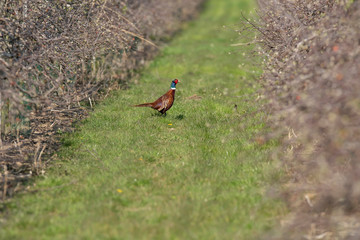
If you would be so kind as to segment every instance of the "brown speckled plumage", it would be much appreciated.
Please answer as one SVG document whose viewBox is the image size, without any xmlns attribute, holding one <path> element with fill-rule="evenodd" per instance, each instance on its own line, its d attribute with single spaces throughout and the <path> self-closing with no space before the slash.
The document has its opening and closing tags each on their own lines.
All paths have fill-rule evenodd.
<svg viewBox="0 0 360 240">
<path fill-rule="evenodd" d="M 150 103 L 146 103 L 133 106 L 136 107 L 150 107 L 154 109 L 159 111 L 161 113 L 166 115 L 166 111 L 168 111 L 172 106 L 174 102 L 175 96 L 175 87 L 178 82 L 178 80 L 176 79 L 172 81 L 172 85 L 170 90 L 169 90 L 163 95 L 155 101 Z"/>
</svg>

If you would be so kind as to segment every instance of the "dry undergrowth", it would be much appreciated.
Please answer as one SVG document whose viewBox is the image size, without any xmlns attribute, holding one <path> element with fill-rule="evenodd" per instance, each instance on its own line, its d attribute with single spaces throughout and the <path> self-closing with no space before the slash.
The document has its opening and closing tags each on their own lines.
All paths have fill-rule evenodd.
<svg viewBox="0 0 360 240">
<path fill-rule="evenodd" d="M 91 107 L 99 95 L 106 96 L 109 90 L 125 85 L 127 80 L 156 53 L 159 44 L 180 28 L 181 22 L 194 16 L 203 0 L 166 1 L 158 0 L 137 1 L 133 0 L 91 0 L 87 1 L 77 0 L 49 1 L 45 0 L 25 1 L 5 0 L 0 3 L 0 134 L 0 200 L 10 196 L 20 188 L 21 182 L 36 174 L 43 174 L 44 161 L 56 148 L 59 140 L 55 137 L 57 132 L 67 132 L 73 130 L 73 123 L 86 115 L 86 110 L 83 106 L 84 101 Z"/>
<path fill-rule="evenodd" d="M 264 88 L 264 94 L 268 100 L 272 116 L 271 123 L 277 130 L 272 136 L 282 136 L 283 146 L 281 157 L 288 181 L 283 187 L 283 194 L 289 205 L 291 212 L 283 222 L 283 230 L 272 238 L 279 239 L 360 239 L 360 97 L 360 1 L 302 0 L 259 0 L 259 22 L 247 23 L 256 30 L 266 56 L 266 69 L 262 77 Z"/>
</svg>

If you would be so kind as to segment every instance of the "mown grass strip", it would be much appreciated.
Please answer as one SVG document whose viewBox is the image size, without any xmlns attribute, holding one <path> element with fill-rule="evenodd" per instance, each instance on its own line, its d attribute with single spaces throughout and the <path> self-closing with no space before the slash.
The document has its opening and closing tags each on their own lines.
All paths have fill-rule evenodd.
<svg viewBox="0 0 360 240">
<path fill-rule="evenodd" d="M 263 129 L 262 114 L 243 116 L 257 108 L 255 102 L 242 100 L 257 89 L 249 81 L 255 69 L 249 64 L 247 59 L 231 53 L 235 50 L 229 45 L 239 37 L 235 32 L 222 28 L 239 22 L 242 11 L 246 12 L 255 5 L 250 1 L 229 0 L 225 1 L 213 0 L 208 2 L 202 15 L 171 42 L 143 73 L 139 85 L 132 84 L 129 90 L 116 92 L 96 108 L 91 117 L 84 121 L 77 132 L 64 138 L 64 146 L 59 154 L 59 158 L 53 165 L 46 176 L 36 180 L 35 193 L 16 197 L 7 207 L 8 216 L 2 223 L 0 235 L 1 239 L 253 239 L 263 234 L 272 227 L 283 210 L 282 204 L 263 196 L 272 166 L 267 157 L 273 143 L 259 145 L 252 140 L 256 134 Z M 176 99 L 173 107 L 164 118 L 150 109 L 131 108 L 133 104 L 154 100 L 168 90 L 173 77 L 182 80 L 177 86 Z"/>
</svg>

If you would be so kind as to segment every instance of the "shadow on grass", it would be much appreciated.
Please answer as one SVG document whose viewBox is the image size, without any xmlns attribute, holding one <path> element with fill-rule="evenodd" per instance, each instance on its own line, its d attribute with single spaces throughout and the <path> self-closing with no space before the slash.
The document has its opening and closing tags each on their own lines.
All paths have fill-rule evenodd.
<svg viewBox="0 0 360 240">
<path fill-rule="evenodd" d="M 182 120 L 186 117 L 182 114 L 180 114 L 176 116 L 175 119 L 180 120 Z"/>
<path fill-rule="evenodd" d="M 185 116 L 184 114 L 179 114 L 174 117 L 170 114 L 162 114 L 159 112 L 155 112 L 151 114 L 151 117 L 159 117 L 170 118 L 174 118 L 178 120 L 182 120 L 186 117 Z"/>
</svg>

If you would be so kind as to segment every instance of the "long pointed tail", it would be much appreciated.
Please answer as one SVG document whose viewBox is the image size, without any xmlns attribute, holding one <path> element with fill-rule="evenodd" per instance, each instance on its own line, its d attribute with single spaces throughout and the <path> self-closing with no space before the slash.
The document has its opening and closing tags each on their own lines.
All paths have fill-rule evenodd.
<svg viewBox="0 0 360 240">
<path fill-rule="evenodd" d="M 152 103 L 143 103 L 145 104 L 133 105 L 133 107 L 152 107 Z"/>
</svg>

